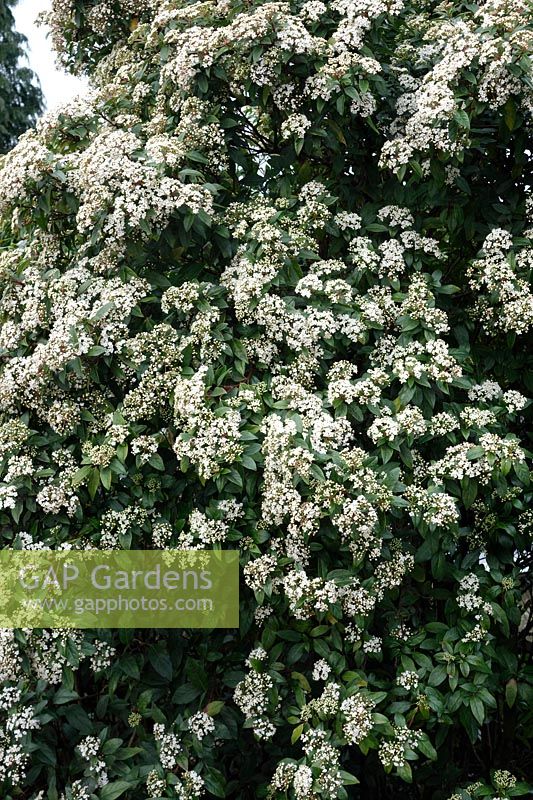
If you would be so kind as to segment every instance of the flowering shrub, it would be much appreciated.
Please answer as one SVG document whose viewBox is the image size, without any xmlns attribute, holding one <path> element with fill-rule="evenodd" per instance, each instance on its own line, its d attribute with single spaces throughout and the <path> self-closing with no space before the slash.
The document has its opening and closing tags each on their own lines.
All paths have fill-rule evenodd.
<svg viewBox="0 0 533 800">
<path fill-rule="evenodd" d="M 91 94 L 44 117 L 1 162 L 0 434 L 2 535 L 5 548 L 239 548 L 242 570 L 240 629 L 223 631 L 0 631 L 2 799 L 60 800 L 227 797 L 232 798 L 502 798 L 528 793 L 533 721 L 529 550 L 533 520 L 527 446 L 533 359 L 525 337 L 532 324 L 533 202 L 530 192 L 533 18 L 529 4 L 516 0 L 446 3 L 383 0 L 266 2 L 230 0 L 53 0 L 49 23 L 62 62 L 93 77 Z"/>
</svg>

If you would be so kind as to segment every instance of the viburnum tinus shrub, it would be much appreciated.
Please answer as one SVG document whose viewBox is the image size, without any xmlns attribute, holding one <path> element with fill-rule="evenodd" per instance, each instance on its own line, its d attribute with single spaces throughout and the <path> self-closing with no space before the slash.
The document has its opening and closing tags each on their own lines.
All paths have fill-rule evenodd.
<svg viewBox="0 0 533 800">
<path fill-rule="evenodd" d="M 529 276 L 533 262 L 533 200 L 531 193 L 533 10 L 528 2 L 445 3 L 381 0 L 283 2 L 54 0 L 49 20 L 61 61 L 92 76 L 92 92 L 43 119 L 3 161 L 0 177 L 2 299 L 0 384 L 2 545 L 17 548 L 238 548 L 242 573 L 240 630 L 0 631 L 1 797 L 37 800 L 184 798 L 417 798 L 437 800 L 526 795 L 532 769 L 531 564 L 532 495 L 527 456 L 533 357 L 526 337 L 533 321 Z"/>
</svg>

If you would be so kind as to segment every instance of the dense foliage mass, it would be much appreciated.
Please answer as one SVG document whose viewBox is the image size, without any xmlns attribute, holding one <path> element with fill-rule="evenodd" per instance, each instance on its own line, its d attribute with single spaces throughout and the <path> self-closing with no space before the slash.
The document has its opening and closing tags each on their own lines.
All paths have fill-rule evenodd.
<svg viewBox="0 0 533 800">
<path fill-rule="evenodd" d="M 200 0 L 54 0 L 49 20 L 56 48 L 67 67 L 92 74 L 91 94 L 42 119 L 2 162 L 0 206 L 8 246 L 1 251 L 0 424 L 2 534 L 5 548 L 239 548 L 242 568 L 240 631 L 1 631 L 1 798 L 88 800 L 223 797 L 309 800 L 343 798 L 499 799 L 527 793 L 533 722 L 529 550 L 533 521 L 527 435 L 533 356 L 526 346 L 533 310 L 529 279 L 533 262 L 533 200 L 531 190 L 533 12 L 527 0 L 439 3 L 422 0 Z"/>
<path fill-rule="evenodd" d="M 0 5 L 0 153 L 4 153 L 15 144 L 17 139 L 35 120 L 36 116 L 42 109 L 42 97 L 33 72 L 21 64 L 24 53 L 23 47 L 26 40 L 23 36 L 14 30 L 14 19 L 11 10 L 14 0 L 1 0 Z"/>
</svg>

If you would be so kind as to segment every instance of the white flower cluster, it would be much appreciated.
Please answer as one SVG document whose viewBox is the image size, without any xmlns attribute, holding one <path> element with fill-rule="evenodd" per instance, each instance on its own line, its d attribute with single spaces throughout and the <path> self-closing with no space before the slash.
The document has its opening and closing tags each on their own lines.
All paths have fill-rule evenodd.
<svg viewBox="0 0 533 800">
<path fill-rule="evenodd" d="M 134 133 L 111 129 L 100 132 L 84 152 L 75 170 L 69 173 L 68 180 L 82 201 L 77 216 L 78 231 L 85 233 L 97 225 L 108 244 L 122 244 L 128 233 L 143 232 L 149 218 L 151 225 L 162 226 L 177 209 L 186 206 L 194 213 L 201 211 L 212 214 L 212 196 L 208 191 L 192 184 L 187 185 L 174 178 L 163 176 L 160 165 L 150 163 L 150 158 L 161 156 L 161 151 L 147 145 L 147 159 L 142 160 L 136 155 L 143 149 L 143 143 Z"/>
<path fill-rule="evenodd" d="M 312 771 L 310 767 L 304 764 L 300 764 L 296 770 L 293 779 L 293 788 L 295 797 L 298 800 L 308 800 L 312 797 L 313 777 Z"/>
<path fill-rule="evenodd" d="M 0 690 L 0 714 L 1 718 L 0 731 L 0 753 L 2 757 L 0 761 L 0 781 L 10 780 L 15 786 L 21 783 L 25 777 L 30 758 L 28 745 L 31 737 L 31 731 L 42 727 L 31 705 L 22 705 L 23 701 L 21 689 L 13 686 L 6 686 Z"/>
<path fill-rule="evenodd" d="M 28 636 L 28 646 L 32 670 L 36 677 L 52 685 L 61 684 L 63 669 L 68 663 L 67 650 L 76 654 L 76 658 L 79 662 L 88 656 L 83 645 L 84 640 L 83 631 L 55 628 L 57 629 L 30 630 Z"/>
<path fill-rule="evenodd" d="M 411 670 L 407 670 L 397 675 L 397 684 L 401 687 L 407 691 L 412 691 L 417 689 L 419 684 L 419 677 L 417 673 Z"/>
<path fill-rule="evenodd" d="M 100 521 L 100 540 L 99 545 L 101 549 L 120 549 L 122 539 L 127 536 L 134 527 L 143 525 L 148 518 L 148 514 L 146 510 L 140 507 L 131 506 L 118 511 L 112 509 L 106 512 L 102 517 Z"/>
<path fill-rule="evenodd" d="M 391 338 L 384 337 L 376 349 L 373 359 L 382 369 L 390 369 L 395 377 L 403 384 L 408 382 L 410 378 L 421 379 L 425 374 L 429 379 L 446 383 L 451 383 L 462 375 L 461 368 L 449 351 L 449 347 L 443 339 L 433 339 L 424 343 L 417 341 L 412 341 L 406 345 L 401 345 Z"/>
<path fill-rule="evenodd" d="M 313 679 L 317 681 L 322 680 L 327 680 L 331 672 L 331 668 L 327 662 L 323 659 L 319 659 L 314 665 L 312 675 Z"/>
<path fill-rule="evenodd" d="M 383 410 L 383 416 L 377 418 L 372 424 L 367 432 L 369 437 L 375 442 L 382 440 L 394 441 L 401 433 L 414 438 L 426 434 L 427 424 L 420 409 L 413 406 L 408 406 L 393 417 L 387 406 Z"/>
<path fill-rule="evenodd" d="M 339 588 L 333 580 L 325 580 L 318 577 L 311 579 L 303 569 L 289 571 L 283 579 L 283 589 L 290 604 L 291 611 L 297 619 L 305 619 L 319 612 L 327 611 L 330 605 L 337 602 L 341 593 Z"/>
<path fill-rule="evenodd" d="M 171 524 L 164 520 L 160 520 L 152 524 L 152 542 L 155 549 L 164 549 L 168 546 L 173 534 L 173 530 Z"/>
<path fill-rule="evenodd" d="M 525 247 L 516 254 L 509 255 L 507 251 L 512 247 L 512 239 L 509 232 L 496 228 L 484 241 L 482 257 L 474 262 L 469 270 L 471 288 L 476 292 L 477 298 L 475 311 L 488 331 L 495 329 L 522 334 L 526 333 L 533 323 L 533 297 L 527 278 L 533 263 L 533 253 L 531 248 Z"/>
<path fill-rule="evenodd" d="M 214 475 L 220 470 L 222 463 L 231 463 L 241 454 L 240 433 L 241 415 L 236 409 L 219 407 L 219 413 L 210 409 L 206 401 L 205 376 L 208 368 L 203 366 L 192 378 L 178 378 L 174 391 L 174 418 L 178 431 L 184 431 L 175 439 L 174 450 L 179 459 L 188 458 L 198 471 L 199 475 L 205 479 Z"/>
<path fill-rule="evenodd" d="M 422 276 L 415 274 L 412 278 L 405 298 L 402 302 L 399 310 L 400 314 L 399 323 L 402 322 L 400 318 L 406 316 L 418 321 L 424 327 L 432 331 L 436 334 L 446 333 L 449 329 L 448 318 L 446 312 L 435 307 L 435 298 L 428 285 L 426 279 Z"/>
<path fill-rule="evenodd" d="M 25 197 L 31 186 L 36 184 L 54 170 L 57 160 L 47 147 L 40 140 L 37 133 L 32 130 L 23 134 L 19 139 L 17 146 L 4 161 L 1 172 L 1 178 L 3 190 L 0 202 L 0 212 L 4 212 L 9 206 L 22 197 Z"/>
<path fill-rule="evenodd" d="M 320 696 L 312 699 L 303 706 L 301 714 L 302 720 L 311 720 L 314 714 L 322 718 L 329 717 L 336 715 L 339 709 L 340 697 L 340 685 L 333 682 L 328 682 L 324 688 Z M 308 736 L 312 734 L 313 729 L 309 729 Z"/>
<path fill-rule="evenodd" d="M 466 477 L 475 479 L 482 483 L 488 482 L 492 474 L 494 467 L 503 461 L 513 461 L 522 462 L 526 459 L 524 453 L 515 438 L 503 438 L 491 433 L 486 433 L 479 437 L 479 450 L 467 442 L 449 447 L 444 457 L 430 466 L 429 471 L 430 475 L 437 479 L 449 478 L 462 479 Z"/>
<path fill-rule="evenodd" d="M 395 735 L 393 739 L 384 739 L 379 746 L 378 753 L 381 763 L 386 767 L 403 767 L 407 763 L 406 756 L 406 749 L 413 750 L 419 741 L 421 736 L 421 732 L 403 727 L 393 726 Z"/>
<path fill-rule="evenodd" d="M 98 737 L 90 735 L 84 738 L 76 747 L 82 759 L 88 763 L 85 773 L 94 778 L 97 787 L 101 787 L 106 786 L 109 782 L 108 774 L 106 764 L 101 754 L 102 743 Z"/>
<path fill-rule="evenodd" d="M 243 574 L 246 584 L 254 591 L 258 591 L 264 588 L 267 581 L 273 574 L 277 566 L 277 561 L 275 557 L 269 554 L 265 554 L 248 562 L 243 569 Z"/>
<path fill-rule="evenodd" d="M 362 648 L 364 653 L 372 655 L 379 655 L 382 651 L 382 639 L 377 636 L 371 636 L 363 642 Z"/>
<path fill-rule="evenodd" d="M 200 741 L 215 730 L 215 724 L 213 718 L 207 713 L 200 711 L 193 715 L 187 720 L 188 728 Z"/>
<path fill-rule="evenodd" d="M 499 792 L 503 794 L 514 788 L 517 784 L 517 780 L 515 776 L 507 770 L 496 770 L 493 775 L 493 784 Z"/>
<path fill-rule="evenodd" d="M 270 704 L 269 693 L 275 684 L 269 673 L 252 670 L 245 677 L 236 687 L 234 691 L 234 700 L 247 720 L 251 722 L 258 738 L 271 738 L 275 729 L 267 716 Z"/>
<path fill-rule="evenodd" d="M 406 92 L 398 98 L 396 106 L 397 118 L 390 127 L 391 138 L 382 147 L 380 163 L 396 170 L 418 156 L 420 160 L 432 149 L 452 156 L 460 152 L 467 140 L 465 130 L 454 132 L 451 123 L 453 118 L 464 128 L 466 114 L 461 100 L 454 92 L 455 85 L 465 71 L 472 70 L 476 73 L 478 99 L 493 109 L 503 106 L 512 94 L 524 91 L 521 82 L 512 72 L 512 63 L 521 49 L 519 40 L 510 43 L 507 25 L 488 3 L 484 3 L 477 15 L 482 18 L 469 21 L 448 20 L 444 18 L 430 26 L 425 37 L 425 50 L 438 56 L 421 81 L 405 83 Z M 512 24 L 519 24 L 516 16 Z"/>
<path fill-rule="evenodd" d="M 446 528 L 457 523 L 459 519 L 459 511 L 456 502 L 452 496 L 433 487 L 428 489 L 415 485 L 410 485 L 406 490 L 403 497 L 408 501 L 410 509 L 411 516 L 421 514 L 426 522 L 430 525 L 438 527 Z"/>
<path fill-rule="evenodd" d="M 372 711 L 374 704 L 369 698 L 360 694 L 356 694 L 348 697 L 342 701 L 340 709 L 344 718 L 343 729 L 343 733 L 349 744 L 359 744 L 370 732 L 373 726 Z"/>
<path fill-rule="evenodd" d="M 116 648 L 101 640 L 96 640 L 94 643 L 94 651 L 90 658 L 91 668 L 95 671 L 100 671 L 104 670 L 112 664 L 114 656 L 116 652 Z"/>
<path fill-rule="evenodd" d="M 15 635 L 14 629 L 6 628 L 0 628 L 0 681 L 13 681 L 17 680 L 20 674 L 22 665 L 22 658 Z"/>
<path fill-rule="evenodd" d="M 157 770 L 153 770 L 148 773 L 146 780 L 146 789 L 149 798 L 154 798 L 162 795 L 166 788 L 166 780 L 165 780 L 159 776 Z"/>
<path fill-rule="evenodd" d="M 289 139 L 293 137 L 297 139 L 303 139 L 308 129 L 310 128 L 311 124 L 310 120 L 303 114 L 292 114 L 282 123 L 281 130 L 282 138 Z"/>
<path fill-rule="evenodd" d="M 387 223 L 390 227 L 404 229 L 412 228 L 414 225 L 414 219 L 410 209 L 403 207 L 391 205 L 382 208 L 378 211 L 377 216 L 380 221 Z"/>
<path fill-rule="evenodd" d="M 476 384 L 469 389 L 468 394 L 468 398 L 472 401 L 480 401 L 488 403 L 501 397 L 502 393 L 502 390 L 500 386 L 497 382 L 490 380 L 485 380 L 480 384 Z"/>
<path fill-rule="evenodd" d="M 341 533 L 343 539 L 349 543 L 350 548 L 356 558 L 361 558 L 366 555 L 370 558 L 374 559 L 379 557 L 381 550 L 381 541 L 377 535 L 378 515 L 370 501 L 365 496 L 359 496 L 345 504 L 341 513 L 334 517 L 333 521 Z"/>
<path fill-rule="evenodd" d="M 477 622 L 482 618 L 482 614 L 490 616 L 493 614 L 492 605 L 488 602 L 483 600 L 482 596 L 478 594 L 480 586 L 479 578 L 473 573 L 463 576 L 459 584 L 459 594 L 457 598 L 458 606 L 468 612 L 474 612 L 474 618 Z"/>
<path fill-rule="evenodd" d="M 228 525 L 225 521 L 216 519 L 210 519 L 196 508 L 189 517 L 189 532 L 180 535 L 179 539 L 179 543 L 182 548 L 192 549 L 198 546 L 199 541 L 201 547 L 208 548 L 217 543 L 225 542 L 228 531 Z"/>
<path fill-rule="evenodd" d="M 154 723 L 154 738 L 157 743 L 159 752 L 159 759 L 163 768 L 167 770 L 173 770 L 177 764 L 177 759 L 182 751 L 182 746 L 178 736 L 172 732 L 165 730 L 165 726 L 161 723 Z"/>
<path fill-rule="evenodd" d="M 358 230 L 361 226 L 362 221 L 360 216 L 354 212 L 340 211 L 334 216 L 334 221 L 340 229 L 341 231 L 350 230 L 348 231 Z"/>
<path fill-rule="evenodd" d="M 202 776 L 196 772 L 191 770 L 188 770 L 181 775 L 179 783 L 175 785 L 176 796 L 181 800 L 199 800 L 205 793 L 205 782 Z"/>
</svg>

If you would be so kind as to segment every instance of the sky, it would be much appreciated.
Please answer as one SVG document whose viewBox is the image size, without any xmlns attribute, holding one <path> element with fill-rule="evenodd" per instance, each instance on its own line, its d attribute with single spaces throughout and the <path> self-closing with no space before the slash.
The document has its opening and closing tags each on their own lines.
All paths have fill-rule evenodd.
<svg viewBox="0 0 533 800">
<path fill-rule="evenodd" d="M 30 67 L 38 75 L 45 100 L 47 109 L 51 110 L 80 93 L 86 89 L 86 82 L 62 71 L 55 65 L 55 55 L 46 36 L 46 29 L 35 24 L 35 19 L 41 11 L 50 9 L 50 0 L 20 0 L 13 9 L 16 30 L 25 35 L 28 40 L 27 54 Z"/>
</svg>

